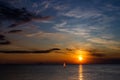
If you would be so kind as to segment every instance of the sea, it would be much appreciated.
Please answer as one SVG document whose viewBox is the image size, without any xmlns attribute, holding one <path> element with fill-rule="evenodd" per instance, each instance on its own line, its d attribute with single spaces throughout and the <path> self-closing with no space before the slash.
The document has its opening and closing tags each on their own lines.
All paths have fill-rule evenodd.
<svg viewBox="0 0 120 80">
<path fill-rule="evenodd" d="M 0 80 L 120 80 L 120 64 L 90 64 L 88 65 L 68 65 L 65 67 L 62 66 L 64 65 L 0 65 Z"/>
</svg>

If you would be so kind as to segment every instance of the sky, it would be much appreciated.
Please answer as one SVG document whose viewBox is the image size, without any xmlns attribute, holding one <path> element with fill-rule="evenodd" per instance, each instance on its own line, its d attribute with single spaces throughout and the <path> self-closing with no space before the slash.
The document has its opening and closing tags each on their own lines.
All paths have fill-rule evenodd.
<svg viewBox="0 0 120 80">
<path fill-rule="evenodd" d="M 84 63 L 95 62 L 99 62 L 100 60 L 107 61 L 115 59 L 120 59 L 120 5 L 120 0 L 0 0 L 0 63 L 4 64 L 9 63 L 51 63 L 49 62 L 56 63 L 64 62 L 73 63 L 79 63 L 78 58 L 81 54 L 84 58 Z"/>
</svg>

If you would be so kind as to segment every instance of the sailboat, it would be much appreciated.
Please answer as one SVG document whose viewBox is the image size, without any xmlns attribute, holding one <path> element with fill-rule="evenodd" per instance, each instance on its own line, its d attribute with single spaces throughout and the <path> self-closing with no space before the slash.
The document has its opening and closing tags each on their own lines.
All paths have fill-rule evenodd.
<svg viewBox="0 0 120 80">
<path fill-rule="evenodd" d="M 64 61 L 63 66 L 65 69 L 66 67 L 66 63 Z"/>
</svg>

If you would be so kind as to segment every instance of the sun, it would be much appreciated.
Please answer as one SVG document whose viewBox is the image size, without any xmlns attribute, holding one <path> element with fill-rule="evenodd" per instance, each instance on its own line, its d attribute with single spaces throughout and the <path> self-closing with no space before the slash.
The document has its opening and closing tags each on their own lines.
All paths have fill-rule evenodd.
<svg viewBox="0 0 120 80">
<path fill-rule="evenodd" d="M 81 57 L 80 55 L 78 59 L 80 60 L 78 61 L 80 61 L 84 60 L 83 59 L 82 55 Z"/>
<path fill-rule="evenodd" d="M 82 64 L 87 62 L 89 58 L 89 52 L 84 50 L 76 50 L 76 59 L 78 63 Z"/>
</svg>

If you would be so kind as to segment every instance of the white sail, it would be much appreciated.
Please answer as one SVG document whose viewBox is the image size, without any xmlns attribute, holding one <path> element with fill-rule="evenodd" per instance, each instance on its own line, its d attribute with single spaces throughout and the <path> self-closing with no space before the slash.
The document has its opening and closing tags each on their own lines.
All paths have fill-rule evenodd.
<svg viewBox="0 0 120 80">
<path fill-rule="evenodd" d="M 66 67 L 66 63 L 64 61 L 63 66 L 65 69 Z"/>
</svg>

